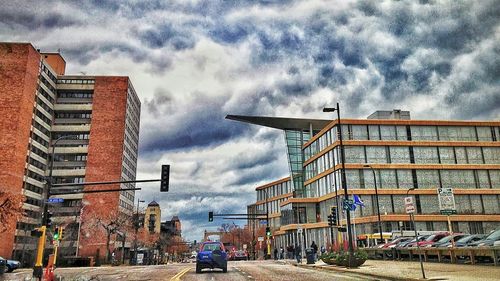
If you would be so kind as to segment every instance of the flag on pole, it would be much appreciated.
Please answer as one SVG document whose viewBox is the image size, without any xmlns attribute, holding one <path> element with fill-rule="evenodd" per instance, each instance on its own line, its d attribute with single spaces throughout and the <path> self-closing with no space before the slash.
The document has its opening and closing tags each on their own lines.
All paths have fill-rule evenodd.
<svg viewBox="0 0 500 281">
<path fill-rule="evenodd" d="M 363 202 L 358 195 L 353 195 L 354 206 L 355 205 L 357 205 L 363 207 L 365 206 Z"/>
</svg>

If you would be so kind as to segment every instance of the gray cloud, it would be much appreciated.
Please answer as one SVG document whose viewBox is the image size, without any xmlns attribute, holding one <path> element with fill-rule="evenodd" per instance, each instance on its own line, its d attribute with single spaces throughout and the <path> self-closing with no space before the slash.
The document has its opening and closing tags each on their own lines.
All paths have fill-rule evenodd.
<svg viewBox="0 0 500 281">
<path fill-rule="evenodd" d="M 200 236 L 201 232 L 196 226 L 210 227 L 203 217 L 213 200 L 226 205 L 228 210 L 241 212 L 254 198 L 254 186 L 286 175 L 288 169 L 282 135 L 278 132 L 223 119 L 226 114 L 238 114 L 322 118 L 321 107 L 340 101 L 347 117 L 364 117 L 379 108 L 398 108 L 411 110 L 413 118 L 498 119 L 500 62 L 499 58 L 500 6 L 497 1 L 339 1 L 334 3 L 317 1 L 113 1 L 16 2 L 0 0 L 0 41 L 29 41 L 46 52 L 61 48 L 69 68 L 90 73 L 130 76 L 142 101 L 139 177 L 152 177 L 158 175 L 160 163 L 172 163 L 173 192 L 167 195 L 156 193 L 157 186 L 147 185 L 138 196 L 160 201 L 168 216 L 178 213 L 185 221 L 190 237 Z"/>
</svg>

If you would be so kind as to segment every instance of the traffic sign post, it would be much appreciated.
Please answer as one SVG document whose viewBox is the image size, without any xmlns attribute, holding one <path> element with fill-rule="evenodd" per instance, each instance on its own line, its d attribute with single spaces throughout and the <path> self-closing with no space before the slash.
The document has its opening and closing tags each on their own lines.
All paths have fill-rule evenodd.
<svg viewBox="0 0 500 281">
<path fill-rule="evenodd" d="M 406 213 L 408 214 L 412 214 L 415 213 L 415 207 L 413 203 L 413 197 L 405 197 L 404 200 Z"/>
<path fill-rule="evenodd" d="M 450 235 L 453 235 L 453 231 L 451 222 L 450 215 L 455 214 L 457 213 L 456 208 L 454 197 L 453 190 L 452 188 L 437 188 L 438 196 L 440 213 L 443 215 L 446 215 L 447 217 L 448 226 Z M 451 240 L 452 246 L 452 247 L 456 247 L 453 239 Z"/>
</svg>

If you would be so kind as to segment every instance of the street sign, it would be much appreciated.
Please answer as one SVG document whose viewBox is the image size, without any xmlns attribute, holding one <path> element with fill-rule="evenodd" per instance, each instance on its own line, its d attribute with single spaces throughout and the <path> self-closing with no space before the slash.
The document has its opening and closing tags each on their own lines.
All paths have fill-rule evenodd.
<svg viewBox="0 0 500 281">
<path fill-rule="evenodd" d="M 260 224 L 267 224 L 267 221 L 266 220 L 262 220 L 261 219 Z"/>
<path fill-rule="evenodd" d="M 246 250 L 247 248 L 247 244 L 243 244 L 243 249 Z"/>
<path fill-rule="evenodd" d="M 264 237 L 258 237 L 258 240 L 259 242 L 263 242 L 264 241 Z"/>
<path fill-rule="evenodd" d="M 405 197 L 404 199 L 405 205 L 408 205 L 413 204 L 413 197 Z"/>
<path fill-rule="evenodd" d="M 405 204 L 405 209 L 407 214 L 410 214 L 415 212 L 415 208 L 413 204 L 410 205 L 410 204 L 406 205 Z"/>
<path fill-rule="evenodd" d="M 413 197 L 405 197 L 404 200 L 405 206 L 405 210 L 407 214 L 415 213 L 415 207 L 413 201 Z"/>
<path fill-rule="evenodd" d="M 50 198 L 46 201 L 49 203 L 60 203 L 64 202 L 64 199 L 62 198 Z"/>
<path fill-rule="evenodd" d="M 454 214 L 456 213 L 456 209 L 454 197 L 453 190 L 452 188 L 439 188 L 437 189 L 438 193 L 439 207 L 441 213 L 449 215 L 450 214 Z"/>
</svg>

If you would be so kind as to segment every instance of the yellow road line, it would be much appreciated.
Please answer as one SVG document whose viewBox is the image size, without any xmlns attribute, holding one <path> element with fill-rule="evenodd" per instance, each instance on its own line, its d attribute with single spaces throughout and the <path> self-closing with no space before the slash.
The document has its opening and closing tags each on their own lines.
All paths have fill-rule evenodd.
<svg viewBox="0 0 500 281">
<path fill-rule="evenodd" d="M 171 278 L 170 281 L 178 281 L 182 280 L 180 278 L 189 271 L 192 269 L 189 267 L 187 268 L 186 268 L 181 271 Z"/>
</svg>

